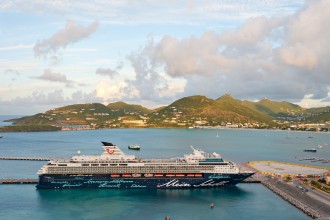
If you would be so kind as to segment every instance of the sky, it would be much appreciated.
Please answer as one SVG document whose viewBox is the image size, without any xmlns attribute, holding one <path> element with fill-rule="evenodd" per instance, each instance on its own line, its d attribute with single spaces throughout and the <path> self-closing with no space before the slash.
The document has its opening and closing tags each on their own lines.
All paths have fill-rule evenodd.
<svg viewBox="0 0 330 220">
<path fill-rule="evenodd" d="M 298 104 L 305 108 L 330 106 L 330 0 L 324 0 L 142 0 L 136 1 L 114 0 L 71 0 L 0 0 L 0 115 L 32 115 L 65 105 L 97 102 L 105 104 L 120 101 L 132 104 L 138 104 L 152 109 L 161 106 L 170 104 L 180 98 L 195 95 L 202 95 L 215 99 L 228 93 L 239 99 L 255 101 L 266 98 L 276 101 L 286 101 Z"/>
</svg>

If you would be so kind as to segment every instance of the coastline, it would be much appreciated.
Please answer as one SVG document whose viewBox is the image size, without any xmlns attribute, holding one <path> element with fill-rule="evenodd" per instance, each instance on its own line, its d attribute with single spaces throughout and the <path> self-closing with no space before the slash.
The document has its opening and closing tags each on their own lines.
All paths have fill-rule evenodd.
<svg viewBox="0 0 330 220">
<path fill-rule="evenodd" d="M 92 130 L 101 130 L 124 129 L 140 129 L 138 128 L 145 129 L 192 129 L 190 130 L 196 129 L 219 130 L 254 130 L 277 131 L 287 131 L 287 130 L 271 128 L 240 128 L 220 127 L 222 128 L 216 127 L 196 127 L 192 128 L 186 127 L 175 127 L 177 126 L 172 127 L 168 126 L 168 127 L 159 126 L 147 127 L 149 126 L 143 127 L 116 127 L 106 128 L 84 127 L 78 127 L 75 125 L 70 126 L 66 126 L 44 125 L 9 125 L 5 126 L 0 126 L 0 132 L 36 132 L 69 131 Z M 294 130 L 292 131 L 297 132 L 320 133 L 330 134 L 330 131 L 310 131 Z"/>
</svg>

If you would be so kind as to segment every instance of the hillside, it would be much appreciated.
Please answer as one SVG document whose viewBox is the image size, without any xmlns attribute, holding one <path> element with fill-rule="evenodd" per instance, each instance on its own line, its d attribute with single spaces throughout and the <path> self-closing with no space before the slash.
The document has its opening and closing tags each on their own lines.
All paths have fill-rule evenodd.
<svg viewBox="0 0 330 220">
<path fill-rule="evenodd" d="M 155 114 L 150 118 L 150 122 L 156 124 L 160 124 L 166 125 L 175 123 L 186 124 L 198 124 L 203 125 L 205 124 L 213 126 L 218 125 L 225 125 L 228 123 L 255 123 L 259 122 L 272 124 L 271 120 L 267 116 L 254 111 L 243 106 L 237 105 L 237 101 L 233 99 L 226 99 L 226 97 L 223 97 L 216 100 L 210 99 L 204 96 L 192 96 L 180 99 L 174 102 L 168 106 L 162 109 Z"/>
<path fill-rule="evenodd" d="M 219 108 L 223 110 L 234 112 L 240 115 L 243 115 L 249 118 L 255 122 L 262 122 L 268 124 L 273 124 L 271 119 L 273 119 L 271 116 L 264 112 L 260 111 L 259 111 L 254 107 L 253 102 L 246 101 L 242 101 L 237 99 L 234 99 L 231 95 L 227 94 L 215 100 L 219 103 Z"/>
<path fill-rule="evenodd" d="M 124 102 L 114 102 L 116 103 L 111 103 L 107 105 L 108 108 L 112 110 L 125 112 L 134 112 L 142 114 L 148 114 L 152 112 L 152 110 L 146 108 L 140 105 L 128 104 Z"/>
<path fill-rule="evenodd" d="M 153 110 L 151 110 L 140 105 L 129 104 L 122 102 L 109 103 L 107 106 L 99 103 L 94 103 L 70 105 L 57 108 L 31 116 L 9 120 L 16 125 L 48 125 L 64 127 L 69 126 L 82 126 L 88 129 L 92 129 L 118 127 L 188 127 L 201 125 L 205 126 L 234 125 L 244 127 L 277 127 L 275 121 L 281 124 L 286 121 L 297 122 L 301 123 L 304 122 L 317 123 L 315 122 L 330 123 L 330 107 L 304 109 L 297 105 L 287 102 L 278 102 L 267 99 L 264 99 L 257 102 L 236 99 L 227 93 L 215 100 L 199 95 L 181 98 L 166 106 Z"/>
</svg>

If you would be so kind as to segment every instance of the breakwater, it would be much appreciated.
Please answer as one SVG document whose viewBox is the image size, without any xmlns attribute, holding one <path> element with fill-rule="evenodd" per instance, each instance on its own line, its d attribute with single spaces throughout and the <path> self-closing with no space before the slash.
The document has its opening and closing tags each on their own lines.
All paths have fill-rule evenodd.
<svg viewBox="0 0 330 220">
<path fill-rule="evenodd" d="M 38 161 L 45 161 L 56 160 L 56 158 L 39 157 L 20 157 L 4 156 L 0 156 L 0 160 L 23 160 Z"/>
<path fill-rule="evenodd" d="M 314 219 L 319 219 L 323 218 L 330 219 L 330 204 L 323 203 L 323 202 L 310 196 L 305 192 L 298 189 L 292 184 L 285 183 L 276 179 L 267 176 L 257 175 L 253 178 L 260 180 L 263 185 L 285 200 L 299 209 L 309 216 Z"/>
<path fill-rule="evenodd" d="M 34 184 L 38 183 L 38 179 L 0 179 L 0 184 Z"/>
</svg>

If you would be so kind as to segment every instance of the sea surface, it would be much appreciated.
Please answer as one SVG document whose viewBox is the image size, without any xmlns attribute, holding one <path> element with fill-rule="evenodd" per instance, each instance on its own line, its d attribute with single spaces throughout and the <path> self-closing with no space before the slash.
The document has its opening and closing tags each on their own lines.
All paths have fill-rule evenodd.
<svg viewBox="0 0 330 220">
<path fill-rule="evenodd" d="M 0 219 L 105 219 L 109 220 L 124 219 L 145 220 L 164 219 L 169 215 L 172 220 L 199 219 L 286 219 L 311 219 L 303 213 L 282 199 L 260 184 L 238 184 L 238 186 L 213 189 L 161 190 L 148 190 L 144 189 L 134 190 L 36 190 L 35 185 L 4 185 L 0 186 Z M 154 158 L 171 157 L 178 157 L 191 152 L 189 145 L 208 151 L 220 153 L 224 159 L 242 162 L 261 160 L 271 160 L 310 164 L 330 167 L 330 164 L 313 163 L 299 159 L 310 157 L 330 158 L 330 133 L 293 132 L 265 130 L 201 129 L 111 129 L 107 130 L 94 130 L 55 132 L 1 133 L 0 146 L 0 156 L 62 157 L 71 157 L 79 151 L 83 154 L 102 154 L 101 141 L 107 141 L 118 145 L 127 154 L 134 154 L 140 157 Z M 24 161 L 0 161 L 0 178 L 37 178 L 36 172 L 46 162 Z M 141 151 L 129 151 L 126 146 L 136 144 L 141 145 Z M 316 147 L 318 153 L 307 153 L 302 150 Z M 216 205 L 214 209 L 209 208 L 212 202 Z M 323 148 L 317 148 L 319 144 Z"/>
</svg>

